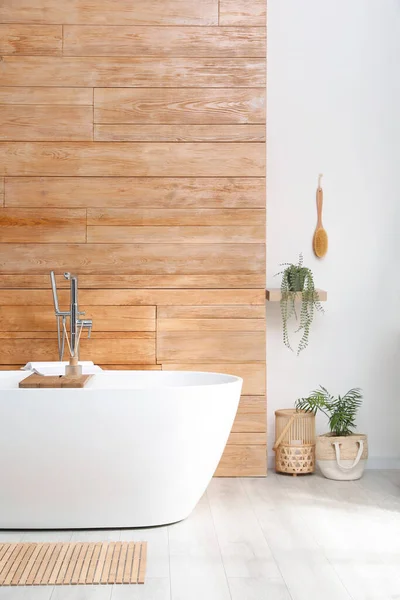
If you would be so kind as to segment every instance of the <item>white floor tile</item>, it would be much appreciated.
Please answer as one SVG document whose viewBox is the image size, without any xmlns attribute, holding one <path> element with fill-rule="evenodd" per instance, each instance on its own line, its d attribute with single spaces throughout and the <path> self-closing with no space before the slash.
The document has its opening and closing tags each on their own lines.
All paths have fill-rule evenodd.
<svg viewBox="0 0 400 600">
<path fill-rule="evenodd" d="M 89 585 L 80 585 L 74 586 L 56 586 L 50 600 L 110 600 L 113 586 Z"/>
<path fill-rule="evenodd" d="M 116 586 L 113 587 L 112 596 L 111 600 L 170 600 L 170 585 L 169 578 L 147 578 L 144 585 Z"/>
<path fill-rule="evenodd" d="M 232 600 L 291 600 L 291 597 L 283 580 L 273 580 L 262 578 L 229 578 L 229 584 Z"/>
</svg>

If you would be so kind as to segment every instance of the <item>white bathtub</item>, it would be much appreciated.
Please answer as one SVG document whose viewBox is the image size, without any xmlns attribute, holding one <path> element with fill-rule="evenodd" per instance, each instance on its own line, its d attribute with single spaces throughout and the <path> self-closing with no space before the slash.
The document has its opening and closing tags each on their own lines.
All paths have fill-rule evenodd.
<svg viewBox="0 0 400 600">
<path fill-rule="evenodd" d="M 0 372 L 0 529 L 90 528 L 135 527 L 160 525 L 181 520 L 189 515 L 204 492 L 218 464 L 228 438 L 237 409 L 243 380 L 234 376 L 199 372 L 105 371 L 95 375 L 85 389 L 18 389 L 18 382 L 30 374 L 25 372 Z"/>
</svg>

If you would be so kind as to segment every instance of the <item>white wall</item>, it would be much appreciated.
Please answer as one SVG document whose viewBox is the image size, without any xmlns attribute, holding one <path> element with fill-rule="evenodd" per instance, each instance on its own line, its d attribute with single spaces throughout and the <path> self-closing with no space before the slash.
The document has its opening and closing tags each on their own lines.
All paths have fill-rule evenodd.
<svg viewBox="0 0 400 600">
<path fill-rule="evenodd" d="M 366 397 L 358 419 L 358 430 L 369 434 L 371 467 L 400 467 L 400 246 L 399 239 L 400 217 L 400 0 L 268 0 L 268 113 L 267 282 L 269 286 L 279 287 L 280 278 L 273 278 L 281 262 L 296 261 L 299 251 L 303 252 L 306 264 L 313 270 L 317 285 L 329 292 L 325 315 L 317 317 L 311 333 L 309 348 L 299 357 L 287 350 L 282 344 L 279 304 L 267 305 L 267 344 L 269 423 L 269 441 L 271 446 L 274 434 L 274 410 L 293 406 L 295 399 L 321 384 L 334 393 L 345 393 L 350 387 L 361 386 Z M 329 236 L 329 251 L 324 260 L 315 259 L 310 244 L 316 222 L 315 191 L 319 171 L 324 174 L 324 224 Z M 318 419 L 318 431 L 327 431 L 325 419 Z"/>
</svg>

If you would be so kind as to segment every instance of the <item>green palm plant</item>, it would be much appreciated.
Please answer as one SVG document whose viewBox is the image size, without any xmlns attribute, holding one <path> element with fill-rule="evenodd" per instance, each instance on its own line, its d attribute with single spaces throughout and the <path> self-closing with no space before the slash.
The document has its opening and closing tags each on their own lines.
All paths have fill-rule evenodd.
<svg viewBox="0 0 400 600">
<path fill-rule="evenodd" d="M 308 346 L 310 329 L 314 316 L 314 311 L 324 312 L 323 308 L 319 300 L 319 295 L 315 288 L 313 274 L 311 270 L 303 265 L 303 255 L 300 253 L 298 264 L 286 263 L 282 263 L 281 266 L 287 267 L 275 276 L 282 275 L 280 304 L 283 328 L 283 340 L 286 347 L 292 350 L 289 338 L 288 327 L 288 323 L 293 316 L 300 322 L 296 332 L 303 331 L 297 351 L 297 355 Z M 296 308 L 297 292 L 302 292 L 301 297 L 300 317 L 299 319 Z"/>
<path fill-rule="evenodd" d="M 356 427 L 355 420 L 357 412 L 362 403 L 363 396 L 361 388 L 354 388 L 350 390 L 343 396 L 334 397 L 321 385 L 319 389 L 312 391 L 308 397 L 298 399 L 295 405 L 297 410 L 304 410 L 315 414 L 319 411 L 326 415 L 329 421 L 330 433 L 336 436 L 348 436 L 352 434 L 355 427 Z"/>
</svg>

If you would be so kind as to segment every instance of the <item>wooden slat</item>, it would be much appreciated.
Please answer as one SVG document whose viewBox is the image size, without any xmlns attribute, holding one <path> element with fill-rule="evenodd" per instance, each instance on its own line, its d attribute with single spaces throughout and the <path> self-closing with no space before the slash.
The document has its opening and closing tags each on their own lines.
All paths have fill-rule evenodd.
<svg viewBox="0 0 400 600">
<path fill-rule="evenodd" d="M 49 561 L 50 561 L 53 554 L 55 548 L 55 544 L 45 544 L 47 547 L 45 554 L 43 555 L 43 559 L 32 583 L 32 585 L 36 586 L 41 584 L 45 572 Z"/>
<path fill-rule="evenodd" d="M 130 579 L 130 583 L 136 583 L 137 579 L 137 575 L 140 564 L 141 543 L 140 542 L 135 545 L 135 546 L 132 565 L 131 575 Z"/>
<path fill-rule="evenodd" d="M 66 554 L 56 578 L 55 585 L 59 585 L 65 581 L 67 572 L 69 572 L 71 563 L 73 558 L 77 552 L 75 544 L 70 543 L 67 550 Z M 73 567 L 71 565 L 71 570 Z M 69 580 L 66 582 L 69 583 Z"/>
<path fill-rule="evenodd" d="M 102 543 L 99 557 L 98 561 L 93 578 L 93 583 L 96 584 L 100 583 L 102 576 L 104 566 L 104 562 L 107 554 L 108 548 L 108 544 L 104 543 Z"/>
<path fill-rule="evenodd" d="M 218 477 L 239 477 L 237 476 L 250 477 L 265 476 L 266 472 L 266 445 L 227 445 L 215 474 Z"/>
<path fill-rule="evenodd" d="M 67 105 L 71 106 L 76 105 L 93 105 L 93 90 L 84 88 L 50 87 L 0 87 L 0 104 L 21 105 Z"/>
<path fill-rule="evenodd" d="M 140 584 L 144 584 L 146 566 L 147 554 L 147 543 L 141 543 L 140 564 L 139 571 L 137 579 L 137 583 Z"/>
<path fill-rule="evenodd" d="M 5 181 L 4 177 L 0 177 L 0 207 L 4 206 L 5 200 Z"/>
<path fill-rule="evenodd" d="M 22 560 L 14 574 L 13 578 L 11 580 L 10 585 L 13 586 L 18 584 L 21 579 L 24 572 L 35 550 L 36 545 L 32 544 L 28 544 L 28 548 Z"/>
<path fill-rule="evenodd" d="M 156 178 L 148 177 L 35 177 L 5 177 L 5 206 L 16 207 L 37 207 L 41 208 L 54 207 L 64 208 L 68 207 L 87 208 L 94 207 L 125 208 L 190 208 L 197 209 L 208 208 L 212 209 L 229 208 L 261 208 L 265 208 L 265 180 L 261 178 L 236 177 L 228 178 L 190 178 L 185 176 L 177 178 L 165 177 Z"/>
<path fill-rule="evenodd" d="M 115 543 L 110 543 L 107 548 L 107 552 L 104 561 L 104 565 L 102 574 L 100 582 L 102 584 L 107 584 L 109 576 L 112 560 L 113 555 L 115 547 Z"/>
<path fill-rule="evenodd" d="M 118 274 L 96 275 L 79 275 L 79 289 L 140 289 L 145 288 L 166 289 L 215 288 L 219 289 L 230 288 L 262 288 L 265 284 L 265 274 L 262 270 L 257 273 L 238 273 L 202 274 L 198 275 L 192 274 L 181 275 L 177 274 L 131 275 Z M 40 275 L 34 274 L 0 274 L 0 289 L 8 288 L 49 289 L 49 276 L 45 274 Z M 68 281 L 58 278 L 57 285 L 58 289 L 67 288 Z"/>
<path fill-rule="evenodd" d="M 136 331 L 132 332 L 126 331 L 95 331 L 91 333 L 91 340 L 109 340 L 111 339 L 116 340 L 145 339 L 154 339 L 154 332 L 140 332 Z M 29 340 L 30 339 L 52 340 L 57 338 L 57 331 L 41 331 L 37 332 L 31 331 L 23 332 L 25 331 L 7 331 L 5 332 L 0 332 L 0 339 L 14 340 L 21 339 Z"/>
<path fill-rule="evenodd" d="M 240 320 L 249 319 L 254 320 L 265 319 L 265 307 L 260 305 L 217 305 L 212 306 L 157 306 L 157 314 L 158 320 L 177 319 L 182 320 L 187 319 L 191 320 L 196 319 L 217 319 Z"/>
<path fill-rule="evenodd" d="M 2 584 L 6 586 L 10 585 L 13 579 L 23 560 L 29 549 L 30 544 L 20 544 L 21 548 L 16 558 L 13 562 Z"/>
<path fill-rule="evenodd" d="M 117 584 L 123 584 L 125 566 L 126 560 L 127 559 L 128 545 L 129 544 L 125 543 L 121 545 L 121 550 L 120 555 L 117 572 L 116 571 L 115 582 Z"/>
<path fill-rule="evenodd" d="M 115 582 L 118 566 L 121 549 L 122 544 L 120 543 L 122 542 L 116 542 L 115 547 L 111 564 L 110 569 L 110 571 L 108 581 L 109 584 L 114 584 Z"/>
<path fill-rule="evenodd" d="M 72 553 L 66 570 L 63 578 L 60 583 L 70 584 L 75 569 L 76 563 L 81 551 L 83 545 L 82 543 L 78 543 L 72 546 Z M 61 571 L 60 574 L 61 576 Z"/>
<path fill-rule="evenodd" d="M 23 571 L 19 580 L 18 585 L 27 585 L 28 578 L 30 578 L 31 572 L 35 564 L 38 557 L 42 550 L 43 544 L 39 543 L 39 544 L 35 545 L 34 550 L 31 555 L 28 562 L 25 567 Z"/>
<path fill-rule="evenodd" d="M 114 125 L 94 125 L 94 139 L 97 141 L 125 141 L 138 142 L 143 141 L 154 142 L 264 142 L 266 137 L 265 125 L 215 125 L 211 127 L 208 125 L 132 125 L 116 124 Z"/>
<path fill-rule="evenodd" d="M 77 26 L 65 25 L 64 30 L 64 39 L 63 52 L 64 56 L 158 56 L 199 57 L 264 57 L 266 50 L 266 41 L 265 28 L 211 27 L 160 27 L 124 26 L 116 27 L 104 25 L 100 26 Z"/>
<path fill-rule="evenodd" d="M 100 543 L 95 544 L 94 547 L 93 552 L 87 574 L 87 581 L 92 582 L 93 582 L 102 547 L 102 543 L 98 542 Z"/>
<path fill-rule="evenodd" d="M 183 361 L 196 363 L 217 361 L 223 357 L 225 362 L 252 362 L 265 360 L 265 337 L 264 332 L 191 332 L 169 332 L 157 332 L 157 363 L 178 362 Z"/>
<path fill-rule="evenodd" d="M 148 243 L 157 244 L 202 244 L 263 243 L 265 238 L 265 225 L 247 227 L 239 226 L 234 227 L 214 226 L 197 227 L 187 226 L 136 226 L 87 226 L 87 242 L 93 244 L 108 244 L 112 243 L 131 244 L 144 244 Z"/>
<path fill-rule="evenodd" d="M 219 11 L 219 24 L 222 26 L 227 26 L 240 25 L 249 27 L 252 26 L 265 26 L 266 16 L 266 4 L 265 0 L 220 0 Z"/>
<path fill-rule="evenodd" d="M 106 365 L 102 364 L 98 365 L 105 370 L 146 370 L 144 371 L 153 370 L 157 370 L 155 371 L 162 370 L 161 365 L 151 364 L 143 364 L 139 365 L 127 363 L 122 365 Z"/>
<path fill-rule="evenodd" d="M 9 105 L 3 105 L 0 110 L 0 140 L 21 141 L 84 141 L 93 139 L 93 116 L 91 107 L 79 106 Z"/>
<path fill-rule="evenodd" d="M 161 63 L 159 58 L 137 57 L 104 58 L 100 57 L 33 57 L 5 56 L 0 64 L 0 76 L 4 86 L 15 86 L 23 84 L 29 86 L 108 87 L 175 87 L 179 80 L 179 87 L 264 87 L 266 64 L 263 59 L 247 58 L 163 58 Z"/>
<path fill-rule="evenodd" d="M 7 551 L 2 560 L 2 564 L 0 574 L 0 585 L 3 585 L 7 579 L 9 573 L 12 568 L 13 561 L 17 561 L 19 565 L 21 554 L 23 549 L 21 544 L 15 544 L 10 547 Z"/>
<path fill-rule="evenodd" d="M 179 319 L 167 318 L 167 319 L 157 318 L 157 331 L 186 331 L 190 332 L 195 331 L 265 331 L 265 319 L 231 319 L 225 318 L 217 319 L 213 318 L 205 319 Z"/>
<path fill-rule="evenodd" d="M 25 585 L 33 585 L 37 574 L 44 558 L 47 553 L 50 544 L 43 543 L 45 544 L 38 544 L 38 552 L 33 563 L 29 574 L 26 580 Z"/>
<path fill-rule="evenodd" d="M 155 338 L 146 339 L 138 336 L 129 338 L 114 338 L 81 340 L 81 360 L 92 360 L 97 364 L 129 364 L 133 361 L 137 364 L 144 364 L 155 363 Z M 25 363 L 29 361 L 45 361 L 58 360 L 57 338 L 48 339 L 38 338 L 13 338 L 9 336 L 3 339 L 0 348 L 0 363 L 5 364 L 15 364 L 19 362 Z"/>
<path fill-rule="evenodd" d="M 38 25 L 14 23 L 12 24 L 0 24 L 0 55 L 47 55 L 52 56 L 61 55 L 62 51 L 62 25 Z"/>
<path fill-rule="evenodd" d="M 235 445 L 233 446 L 240 445 L 248 446 L 259 445 L 265 445 L 266 439 L 266 435 L 264 432 L 256 433 L 251 432 L 249 433 L 230 433 L 228 440 L 227 445 Z"/>
<path fill-rule="evenodd" d="M 157 305 L 170 306 L 187 306 L 198 307 L 216 305 L 216 314 L 218 314 L 218 306 L 230 305 L 235 306 L 246 305 L 258 305 L 265 306 L 264 289 L 247 290 L 243 289 L 211 290 L 175 290 L 151 289 L 133 290 L 117 289 L 113 290 L 103 289 L 95 290 L 87 289 L 81 291 L 79 296 L 80 306 L 134 306 L 138 305 L 153 306 Z M 0 306 L 53 306 L 53 300 L 50 288 L 46 290 L 0 290 Z M 58 291 L 60 307 L 68 305 L 69 299 L 69 291 L 65 289 Z"/>
<path fill-rule="evenodd" d="M 66 271 L 73 265 L 76 272 L 85 274 L 102 273 L 125 273 L 129 270 L 136 274 L 164 273 L 189 274 L 236 272 L 256 272 L 264 270 L 264 244 L 186 244 L 184 249 L 179 244 L 148 244 L 31 244 L 12 244 L 0 247 L 0 270 L 4 273 L 47 273 L 51 270 Z"/>
<path fill-rule="evenodd" d="M 0 21 L 7 22 L 86 24 L 131 25 L 218 25 L 218 0 L 198 0 L 194 2 L 182 0 L 137 0 L 133 3 L 129 0 L 77 0 L 69 0 L 66 4 L 55 0 L 2 0 L 0 7 Z"/>
<path fill-rule="evenodd" d="M 271 302 L 280 302 L 282 295 L 280 288 L 267 288 L 266 291 L 266 299 Z M 316 289 L 318 296 L 319 301 L 327 301 L 327 292 L 320 289 Z M 302 293 L 297 291 L 296 296 L 296 300 L 301 301 L 302 297 Z"/>
<path fill-rule="evenodd" d="M 265 394 L 266 386 L 266 368 L 265 363 L 222 363 L 218 362 L 206 363 L 162 363 L 162 370 L 202 371 L 222 373 L 235 375 L 243 378 L 243 384 L 242 393 L 247 394 Z M 243 404 L 243 396 L 240 403 Z M 263 397 L 263 402 L 265 402 Z"/>
<path fill-rule="evenodd" d="M 82 585 L 86 583 L 86 579 L 88 575 L 90 565 L 91 565 L 92 556 L 94 552 L 95 547 L 95 543 L 90 543 L 88 546 L 87 552 L 79 575 L 78 583 Z"/>
<path fill-rule="evenodd" d="M 265 411 L 262 413 L 244 413 L 239 409 L 232 428 L 232 432 L 237 433 L 266 433 L 266 416 Z"/>
<path fill-rule="evenodd" d="M 149 226 L 157 227 L 186 226 L 204 227 L 209 226 L 227 226 L 236 227 L 263 226 L 265 221 L 265 210 L 259 209 L 144 209 L 114 209 L 110 208 L 101 209 L 89 208 L 87 212 L 87 225 L 92 226 L 134 226 L 138 227 Z"/>
<path fill-rule="evenodd" d="M 94 119 L 96 123 L 116 124 L 120 123 L 127 124 L 190 124 L 238 124 L 265 123 L 265 92 L 264 88 L 246 89 L 206 89 L 202 88 L 188 89 L 183 88 L 173 89 L 167 89 L 100 88 L 94 90 Z"/>
<path fill-rule="evenodd" d="M 86 211 L 82 209 L 47 209 L 44 211 L 40 211 L 30 208 L 22 209 L 4 208 L 0 213 L 0 239 L 3 244 L 5 242 L 10 243 L 14 242 L 23 243 L 34 242 L 45 243 L 79 242 L 84 243 L 86 239 Z"/>
<path fill-rule="evenodd" d="M 132 567 L 134 554 L 135 550 L 135 546 L 134 542 L 129 542 L 128 547 L 125 567 L 123 577 L 123 583 L 126 584 L 130 583 L 131 577 Z"/>
<path fill-rule="evenodd" d="M 89 306 L 85 305 L 84 308 L 87 318 L 92 318 L 94 322 L 94 332 L 102 332 L 106 331 L 121 332 L 143 331 L 148 332 L 155 331 L 155 307 L 145 306 Z M 24 306 L 2 306 L 0 313 L 0 332 L 55 332 L 55 324 L 54 309 L 49 306 L 31 306 L 28 312 Z M 66 308 L 60 305 L 62 309 Z"/>
<path fill-rule="evenodd" d="M 2 553 L 0 561 L 0 577 L 4 578 L 6 574 L 3 577 L 3 571 L 5 571 L 9 559 L 13 556 L 16 551 L 17 544 L 5 544 L 5 546 L 2 550 Z"/>
<path fill-rule="evenodd" d="M 75 567 L 72 574 L 70 582 L 71 585 L 77 585 L 79 582 L 79 576 L 83 566 L 86 555 L 88 551 L 88 545 L 86 544 L 82 544 L 80 550 L 79 554 L 75 563 Z"/>
<path fill-rule="evenodd" d="M 116 142 L 112 144 L 105 142 L 42 142 L 38 143 L 20 142 L 0 142 L 0 175 L 29 176 L 35 175 L 100 176 L 178 176 L 183 173 L 188 176 L 200 177 L 205 176 L 263 176 L 265 169 L 264 143 L 164 143 Z"/>
<path fill-rule="evenodd" d="M 55 564 L 51 573 L 48 581 L 48 585 L 55 585 L 59 574 L 62 568 L 62 565 L 66 563 L 68 566 L 68 553 L 70 550 L 70 544 L 63 544 L 60 553 L 59 553 Z"/>
<path fill-rule="evenodd" d="M 58 544 L 54 544 L 54 549 L 51 555 L 51 558 L 47 565 L 42 577 L 41 584 L 44 585 L 48 585 L 51 575 L 55 567 L 58 558 L 62 550 L 65 545 L 61 543 L 56 543 Z"/>
</svg>

